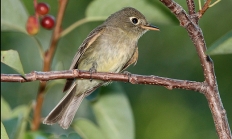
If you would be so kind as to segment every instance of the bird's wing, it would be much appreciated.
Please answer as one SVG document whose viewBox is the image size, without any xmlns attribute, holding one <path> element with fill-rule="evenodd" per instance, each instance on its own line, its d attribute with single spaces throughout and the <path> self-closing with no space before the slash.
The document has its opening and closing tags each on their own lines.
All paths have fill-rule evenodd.
<svg viewBox="0 0 232 139">
<path fill-rule="evenodd" d="M 130 59 L 123 67 L 121 71 L 125 70 L 126 68 L 132 64 L 134 64 L 135 65 L 137 61 L 138 57 L 138 48 L 137 46 L 134 52 L 134 53 Z"/>
<path fill-rule="evenodd" d="M 81 57 L 85 52 L 98 37 L 104 32 L 105 28 L 105 26 L 100 26 L 98 27 L 92 31 L 90 33 L 88 36 L 83 42 L 79 48 L 73 59 L 72 63 L 70 67 L 70 70 L 75 69 L 79 68 L 78 67 L 78 64 Z M 72 84 L 74 80 L 75 79 L 67 79 L 66 82 L 65 86 L 63 90 L 63 92 L 67 91 L 69 89 Z"/>
<path fill-rule="evenodd" d="M 73 59 L 72 63 L 70 67 L 70 70 L 75 69 L 79 66 L 78 65 L 79 60 L 84 53 L 91 45 L 100 35 L 104 32 L 105 26 L 100 26 L 98 27 L 91 32 L 90 33 L 88 36 L 83 42 L 79 48 L 76 54 Z"/>
</svg>

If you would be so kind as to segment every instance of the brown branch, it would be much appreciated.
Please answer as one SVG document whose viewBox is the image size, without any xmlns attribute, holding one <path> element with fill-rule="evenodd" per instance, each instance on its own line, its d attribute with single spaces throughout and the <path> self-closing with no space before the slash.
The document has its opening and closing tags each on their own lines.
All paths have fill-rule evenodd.
<svg viewBox="0 0 232 139">
<path fill-rule="evenodd" d="M 186 0 L 188 8 L 190 18 L 194 21 L 195 24 L 198 24 L 199 19 L 197 15 L 196 14 L 194 0 Z"/>
<path fill-rule="evenodd" d="M 112 73 L 107 73 L 101 72 L 91 73 L 87 71 L 73 70 L 68 70 L 64 71 L 58 71 L 42 72 L 38 72 L 34 71 L 34 72 L 27 74 L 26 73 L 24 78 L 19 74 L 1 74 L 1 82 L 29 82 L 38 80 L 41 81 L 46 81 L 60 79 L 76 78 L 87 79 L 95 79 L 102 80 L 107 82 L 114 81 L 129 82 L 133 84 L 139 84 L 158 85 L 163 86 L 170 90 L 175 88 L 179 89 L 194 90 L 192 91 L 204 92 L 205 84 L 201 82 L 190 81 L 184 80 L 172 79 L 163 77 L 153 76 L 154 75 L 148 76 L 132 74 Z"/>
<path fill-rule="evenodd" d="M 211 1 L 212 0 L 207 0 L 204 4 L 204 5 L 201 10 L 200 9 L 198 16 L 199 14 L 199 18 L 201 18 L 205 12 L 206 12 L 210 5 Z"/>
<path fill-rule="evenodd" d="M 180 22 L 180 25 L 184 27 L 187 31 L 196 48 L 201 64 L 204 74 L 205 79 L 206 89 L 203 89 L 203 92 L 208 102 L 208 104 L 212 114 L 217 133 L 220 139 L 230 139 L 232 138 L 230 129 L 226 114 L 226 112 L 221 101 L 219 93 L 217 86 L 216 78 L 214 72 L 214 67 L 213 62 L 210 57 L 205 54 L 206 50 L 206 45 L 203 34 L 200 27 L 196 24 L 195 25 L 195 21 L 191 19 L 184 9 L 178 4 L 172 0 L 159 0 L 163 3 L 173 12 Z M 207 0 L 202 10 L 202 14 L 203 13 L 207 10 L 204 7 L 210 3 L 210 0 Z"/>
<path fill-rule="evenodd" d="M 55 26 L 51 40 L 51 43 L 49 49 L 45 52 L 44 57 L 43 71 L 50 71 L 50 69 L 53 58 L 56 48 L 57 44 L 59 39 L 61 26 L 64 13 L 68 0 L 59 0 L 59 6 L 57 15 L 56 26 Z M 39 88 L 37 96 L 36 103 L 34 110 L 34 114 L 32 126 L 32 130 L 36 130 L 39 128 L 41 116 L 41 110 L 44 98 L 45 89 L 46 85 L 46 82 L 40 82 Z"/>
<path fill-rule="evenodd" d="M 196 13 L 195 10 L 195 5 L 193 0 L 185 0 L 187 1 L 187 5 L 189 10 L 189 15 L 192 15 Z"/>
</svg>

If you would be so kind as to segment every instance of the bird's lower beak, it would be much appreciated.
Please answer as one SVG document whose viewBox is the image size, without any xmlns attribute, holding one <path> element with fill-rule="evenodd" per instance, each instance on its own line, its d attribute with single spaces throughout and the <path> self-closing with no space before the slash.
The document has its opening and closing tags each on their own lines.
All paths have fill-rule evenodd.
<svg viewBox="0 0 232 139">
<path fill-rule="evenodd" d="M 142 25 L 140 26 L 144 29 L 150 30 L 159 31 L 159 28 L 153 25 L 147 24 L 149 25 Z"/>
</svg>

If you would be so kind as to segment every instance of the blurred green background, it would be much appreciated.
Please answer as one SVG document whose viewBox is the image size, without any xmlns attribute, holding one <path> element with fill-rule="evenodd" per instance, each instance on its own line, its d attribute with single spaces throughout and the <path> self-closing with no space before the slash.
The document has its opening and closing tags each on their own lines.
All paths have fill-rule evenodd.
<svg viewBox="0 0 232 139">
<path fill-rule="evenodd" d="M 139 1 L 131 0 L 125 1 L 121 0 L 115 1 L 111 1 L 97 0 L 93 1 L 79 0 L 78 1 L 70 0 L 66 9 L 63 22 L 63 30 L 73 23 L 87 16 L 97 16 L 103 14 L 108 16 L 112 13 L 126 6 L 135 7 L 145 15 L 151 23 L 159 27 L 161 32 L 148 31 L 139 41 L 139 58 L 136 66 L 132 66 L 127 69 L 130 73 L 145 75 L 152 75 L 180 79 L 198 81 L 203 81 L 204 79 L 198 56 L 192 43 L 185 29 L 179 26 L 179 23 L 166 7 L 161 2 L 154 0 Z M 112 87 L 118 84 L 125 93 L 129 100 L 133 116 L 134 124 L 135 129 L 134 134 L 136 139 L 178 139 L 182 138 L 193 139 L 203 139 L 207 138 L 214 139 L 218 138 L 215 129 L 211 113 L 204 95 L 197 92 L 176 89 L 168 91 L 165 87 L 145 85 L 134 85 L 127 83 L 116 82 L 108 86 Z M 1 50 L 6 50 L 13 49 L 18 51 L 26 74 L 33 71 L 41 71 L 42 67 L 42 62 L 37 45 L 33 38 L 21 32 L 11 32 L 1 31 Z M 232 29 L 232 0 L 223 0 L 207 11 L 199 23 L 204 35 L 207 47 L 211 45 L 218 39 Z M 82 25 L 60 39 L 52 65 L 52 70 L 63 70 L 68 69 L 75 54 L 79 46 L 91 30 L 102 23 L 102 20 L 97 22 L 90 22 Z M 232 81 L 232 55 L 213 55 L 210 57 L 214 60 L 215 71 L 221 98 L 228 117 L 230 125 L 232 125 L 232 93 L 231 89 Z M 12 109 L 23 104 L 28 105 L 36 99 L 39 82 L 31 82 L 29 83 L 1 83 L 1 95 L 9 104 Z M 45 100 L 42 110 L 42 116 L 45 117 L 63 96 L 62 90 L 64 83 L 63 79 L 58 81 L 49 81 L 50 86 L 46 93 Z M 91 105 L 88 100 L 84 100 L 77 113 L 76 117 L 88 118 L 93 121 L 96 122 L 91 109 Z M 59 135 L 71 133 L 73 130 L 64 130 L 57 125 L 53 126 L 41 125 L 39 131 L 43 133 L 53 133 Z M 49 46 L 52 31 L 48 31 L 41 28 L 40 32 L 36 36 L 40 41 L 45 51 Z M 34 15 L 33 0 L 21 0 L 27 10 L 29 15 Z M 43 0 L 50 5 L 51 9 L 50 14 L 56 16 L 58 5 L 58 1 L 50 0 Z M 1 63 L 1 73 L 17 73 L 5 65 Z M 186 10 L 186 2 L 182 0 L 175 0 Z M 33 116 L 30 113 L 29 122 Z M 198 10 L 198 5 L 196 0 L 196 7 Z"/>
</svg>

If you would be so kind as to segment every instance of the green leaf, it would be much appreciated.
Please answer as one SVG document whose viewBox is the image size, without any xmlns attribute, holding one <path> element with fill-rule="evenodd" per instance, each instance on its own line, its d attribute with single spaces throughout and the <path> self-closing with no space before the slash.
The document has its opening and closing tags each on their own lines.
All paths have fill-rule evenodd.
<svg viewBox="0 0 232 139">
<path fill-rule="evenodd" d="M 4 125 L 8 135 L 10 139 L 14 139 L 15 128 L 17 124 L 18 120 L 18 118 L 13 118 L 9 119 L 2 121 L 3 125 Z"/>
<path fill-rule="evenodd" d="M 7 134 L 4 126 L 2 122 L 1 123 L 1 139 L 9 139 L 8 135 Z"/>
<path fill-rule="evenodd" d="M 9 119 L 10 116 L 8 115 L 11 115 L 12 111 L 11 113 L 11 109 L 9 105 L 1 95 L 1 120 L 4 120 Z"/>
<path fill-rule="evenodd" d="M 207 51 L 207 54 L 213 55 L 222 54 L 232 54 L 232 30 L 226 34 L 219 39 L 214 43 L 211 45 Z"/>
<path fill-rule="evenodd" d="M 26 127 L 31 108 L 31 104 L 29 105 L 20 105 L 15 108 L 10 112 L 7 114 L 9 114 L 7 118 L 5 118 L 3 122 L 4 122 L 6 128 L 9 134 L 10 138 L 15 139 L 19 139 L 23 138 L 26 130 Z M 0 103 L 5 105 L 7 104 L 2 103 L 2 102 Z M 1 99 L 1 101 L 4 100 L 5 99 Z"/>
<path fill-rule="evenodd" d="M 22 32 L 27 34 L 25 26 L 26 26 L 26 22 L 28 17 L 28 15 L 26 11 L 24 6 L 23 5 L 20 0 L 2 0 L 1 3 L 1 30 L 4 31 L 17 31 Z"/>
<path fill-rule="evenodd" d="M 147 1 L 141 0 L 96 0 L 89 4 L 86 11 L 86 16 L 89 17 L 104 17 L 106 18 L 113 13 L 117 11 L 122 9 L 124 7 L 132 7 L 137 9 L 142 13 L 144 14 L 148 21 L 156 23 L 163 23 L 161 24 L 173 23 L 173 19 L 168 16 L 163 12 L 162 11 L 160 7 L 158 7 L 159 5 L 148 3 Z"/>
<path fill-rule="evenodd" d="M 85 139 L 87 138 L 82 138 L 76 133 L 71 133 L 68 135 L 62 135 L 57 138 L 58 137 L 50 138 L 53 139 Z"/>
<path fill-rule="evenodd" d="M 27 119 L 29 106 L 25 105 L 20 105 L 18 106 L 12 110 L 12 114 L 11 112 L 10 118 L 18 117 L 19 116 L 26 117 Z"/>
<path fill-rule="evenodd" d="M 98 127 L 93 123 L 87 119 L 79 119 L 75 121 L 73 125 L 74 130 L 78 132 L 78 134 L 79 134 L 85 139 L 106 139 L 103 134 L 99 127 Z"/>
<path fill-rule="evenodd" d="M 134 137 L 134 127 L 132 111 L 128 100 L 125 94 L 122 90 L 120 86 L 116 84 L 112 84 L 112 85 L 105 87 L 101 88 L 100 95 L 99 99 L 95 102 L 92 103 L 93 109 L 99 126 L 103 132 L 107 139 L 133 139 Z"/>
<path fill-rule="evenodd" d="M 11 117 L 14 118 L 14 117 L 18 117 L 18 121 L 16 127 L 15 125 L 14 134 L 13 132 L 14 139 L 22 139 L 24 137 L 26 129 L 27 122 L 28 118 L 31 108 L 31 106 L 27 105 L 29 106 L 25 105 L 21 105 L 17 107 L 12 111 L 12 113 Z"/>
<path fill-rule="evenodd" d="M 20 60 L 18 52 L 14 50 L 10 50 L 6 51 L 1 51 L 1 62 L 7 65 L 12 68 L 19 73 L 23 75 L 24 75 L 24 71 Z"/>
<path fill-rule="evenodd" d="M 5 121 L 3 121 L 8 132 L 11 139 L 22 139 L 24 136 L 26 129 L 26 127 L 31 108 L 31 104 L 29 105 L 20 105 L 13 109 L 8 116 L 9 117 L 3 120 Z"/>
<path fill-rule="evenodd" d="M 56 137 L 52 138 L 52 135 L 50 134 L 39 131 L 29 131 L 27 133 L 26 131 L 24 138 L 26 139 L 56 139 L 54 138 Z"/>
</svg>

